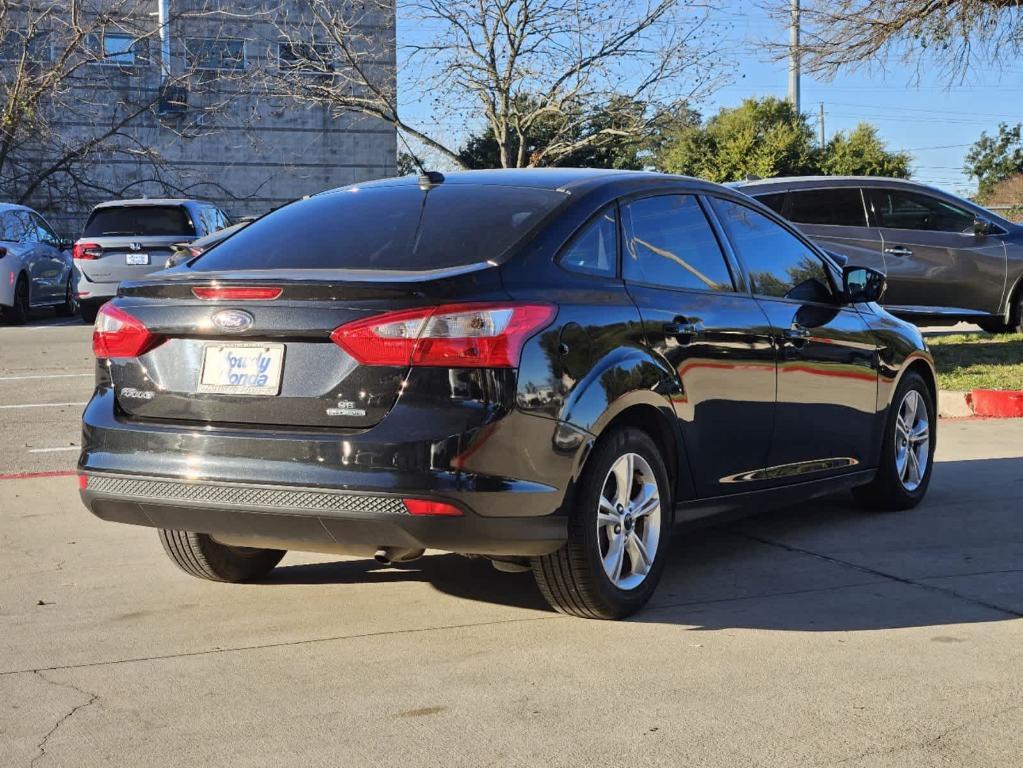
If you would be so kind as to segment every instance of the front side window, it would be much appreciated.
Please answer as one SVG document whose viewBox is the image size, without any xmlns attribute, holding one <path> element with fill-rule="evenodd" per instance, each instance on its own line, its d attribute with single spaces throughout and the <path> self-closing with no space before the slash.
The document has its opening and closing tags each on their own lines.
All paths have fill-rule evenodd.
<svg viewBox="0 0 1023 768">
<path fill-rule="evenodd" d="M 833 297 L 828 271 L 823 262 L 805 243 L 775 222 L 750 208 L 731 201 L 717 198 L 713 200 L 713 205 L 736 252 L 746 268 L 755 294 L 804 301 L 831 302 Z"/>
<path fill-rule="evenodd" d="M 587 225 L 581 233 L 577 235 L 561 256 L 560 263 L 568 269 L 578 272 L 609 277 L 614 277 L 617 267 L 618 230 L 616 208 L 612 206 L 606 209 Z"/>
<path fill-rule="evenodd" d="M 783 192 L 773 193 L 754 195 L 755 199 L 780 215 L 784 215 L 784 207 L 787 193 Z"/>
<path fill-rule="evenodd" d="M 665 195 L 635 200 L 624 206 L 625 248 L 623 255 L 623 276 L 628 280 L 663 287 L 723 291 L 734 291 L 732 279 L 717 239 L 696 197 L 691 195 Z"/>
<path fill-rule="evenodd" d="M 121 66 L 133 66 L 143 62 L 142 50 L 144 43 L 129 34 L 111 32 L 102 34 L 91 33 L 85 36 L 85 48 L 91 55 L 96 63 Z"/>
<path fill-rule="evenodd" d="M 16 210 L 14 215 L 18 221 L 21 234 L 19 241 L 24 242 L 33 243 L 40 242 L 40 233 L 28 212 L 24 210 Z"/>
<path fill-rule="evenodd" d="M 839 226 L 867 227 L 866 215 L 860 190 L 852 186 L 842 188 L 790 191 L 790 200 L 787 218 L 796 223 Z"/>
<path fill-rule="evenodd" d="M 49 225 L 38 214 L 34 213 L 29 214 L 37 234 L 38 241 L 54 246 L 59 245 L 59 238 Z"/>
<path fill-rule="evenodd" d="M 185 43 L 186 57 L 191 68 L 202 70 L 241 70 L 245 68 L 245 45 L 243 39 L 221 38 L 216 39 L 206 38 L 188 38 Z"/>
<path fill-rule="evenodd" d="M 911 191 L 880 189 L 871 189 L 868 194 L 877 227 L 887 228 L 973 234 L 974 221 L 975 217 L 969 212 L 931 196 Z"/>
</svg>

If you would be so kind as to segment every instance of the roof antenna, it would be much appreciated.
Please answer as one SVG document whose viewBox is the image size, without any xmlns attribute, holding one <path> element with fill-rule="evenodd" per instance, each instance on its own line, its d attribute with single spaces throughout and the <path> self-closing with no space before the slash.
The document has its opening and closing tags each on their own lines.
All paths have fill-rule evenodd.
<svg viewBox="0 0 1023 768">
<path fill-rule="evenodd" d="M 405 147 L 414 164 L 419 171 L 418 182 L 419 186 L 422 191 L 427 192 L 435 186 L 441 184 L 445 179 L 444 175 L 438 171 L 433 171 L 427 170 L 424 164 L 414 152 L 400 130 L 396 132 L 399 139 Z"/>
</svg>

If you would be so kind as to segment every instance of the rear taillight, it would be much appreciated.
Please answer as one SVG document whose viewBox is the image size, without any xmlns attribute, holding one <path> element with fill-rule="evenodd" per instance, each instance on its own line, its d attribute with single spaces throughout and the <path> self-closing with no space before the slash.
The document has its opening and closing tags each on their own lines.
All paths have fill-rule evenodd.
<svg viewBox="0 0 1023 768">
<path fill-rule="evenodd" d="M 102 248 L 98 243 L 82 242 L 77 242 L 73 245 L 72 254 L 74 260 L 96 260 L 102 256 Z"/>
<path fill-rule="evenodd" d="M 555 314 L 554 306 L 538 304 L 480 303 L 476 304 L 455 304 L 386 313 L 340 326 L 330 335 L 333 341 L 362 365 L 508 368 L 518 366 L 521 349 L 526 340 L 551 322 Z"/>
<path fill-rule="evenodd" d="M 122 309 L 108 303 L 102 306 L 98 312 L 93 334 L 93 353 L 98 358 L 113 358 L 136 357 L 152 349 L 163 341 L 163 337 L 151 333 L 142 322 Z"/>
<path fill-rule="evenodd" d="M 196 298 L 215 301 L 224 300 L 232 301 L 253 300 L 275 300 L 281 296 L 283 289 L 279 287 L 262 287 L 246 286 L 230 287 L 215 286 L 211 287 L 197 287 L 192 289 L 192 293 Z"/>
</svg>

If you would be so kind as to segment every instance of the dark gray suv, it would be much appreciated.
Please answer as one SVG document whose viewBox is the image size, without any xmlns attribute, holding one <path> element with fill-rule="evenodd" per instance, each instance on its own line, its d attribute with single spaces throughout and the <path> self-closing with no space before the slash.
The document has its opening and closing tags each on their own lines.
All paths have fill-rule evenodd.
<svg viewBox="0 0 1023 768">
<path fill-rule="evenodd" d="M 877 269 L 887 274 L 888 287 L 884 300 L 886 310 L 917 323 L 953 323 L 963 320 L 977 323 L 990 332 L 1023 331 L 1023 227 L 1010 222 L 973 203 L 922 184 L 900 180 L 869 177 L 791 177 L 740 183 L 737 187 L 795 223 L 822 246 L 854 263 Z"/>
</svg>

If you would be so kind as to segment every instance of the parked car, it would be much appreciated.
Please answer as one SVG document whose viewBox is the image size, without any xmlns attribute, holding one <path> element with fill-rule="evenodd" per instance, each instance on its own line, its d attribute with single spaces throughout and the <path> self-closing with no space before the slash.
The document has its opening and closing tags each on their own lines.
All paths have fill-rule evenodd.
<svg viewBox="0 0 1023 768">
<path fill-rule="evenodd" d="M 902 180 L 867 177 L 792 177 L 742 183 L 735 186 L 784 216 L 826 248 L 886 274 L 888 286 L 884 300 L 887 311 L 921 324 L 953 324 L 963 320 L 977 323 L 990 332 L 1023 331 L 1023 228 L 969 201 L 919 183 Z"/>
<path fill-rule="evenodd" d="M 39 213 L 26 206 L 0 203 L 0 312 L 7 321 L 16 324 L 24 323 L 28 318 L 30 309 L 38 307 L 54 307 L 59 315 L 70 316 L 77 312 L 77 303 L 74 292 L 72 259 L 69 251 L 70 243 L 60 237 Z"/>
<path fill-rule="evenodd" d="M 136 279 L 163 268 L 176 243 L 187 242 L 228 226 L 230 221 L 224 212 L 210 203 L 197 200 L 167 199 L 139 199 L 106 202 L 96 206 L 90 214 L 82 236 L 74 245 L 73 254 L 78 275 L 76 289 L 84 322 L 93 323 L 100 306 L 115 295 L 119 284 L 125 280 Z"/>
<path fill-rule="evenodd" d="M 229 237 L 249 224 L 253 220 L 247 219 L 236 223 L 205 236 L 188 242 L 177 243 L 173 247 L 173 251 L 166 261 L 164 266 L 169 269 L 197 256 Z"/>
<path fill-rule="evenodd" d="M 558 611 L 584 617 L 619 618 L 644 605 L 661 576 L 673 527 L 715 513 L 757 508 L 852 488 L 863 502 L 888 509 L 909 509 L 923 498 L 931 476 L 935 436 L 935 373 L 919 331 L 878 308 L 884 277 L 870 269 L 838 265 L 783 219 L 740 193 L 707 182 L 661 174 L 550 169 L 477 172 L 382 181 L 324 193 L 281 207 L 188 264 L 128 284 L 100 312 L 92 345 L 98 361 L 96 391 L 85 411 L 79 483 L 85 506 L 105 520 L 156 527 L 169 558 L 192 576 L 222 581 L 264 579 L 289 549 L 373 556 L 385 563 L 414 559 L 430 548 L 490 557 L 500 569 L 531 570 L 546 598 Z"/>
</svg>

